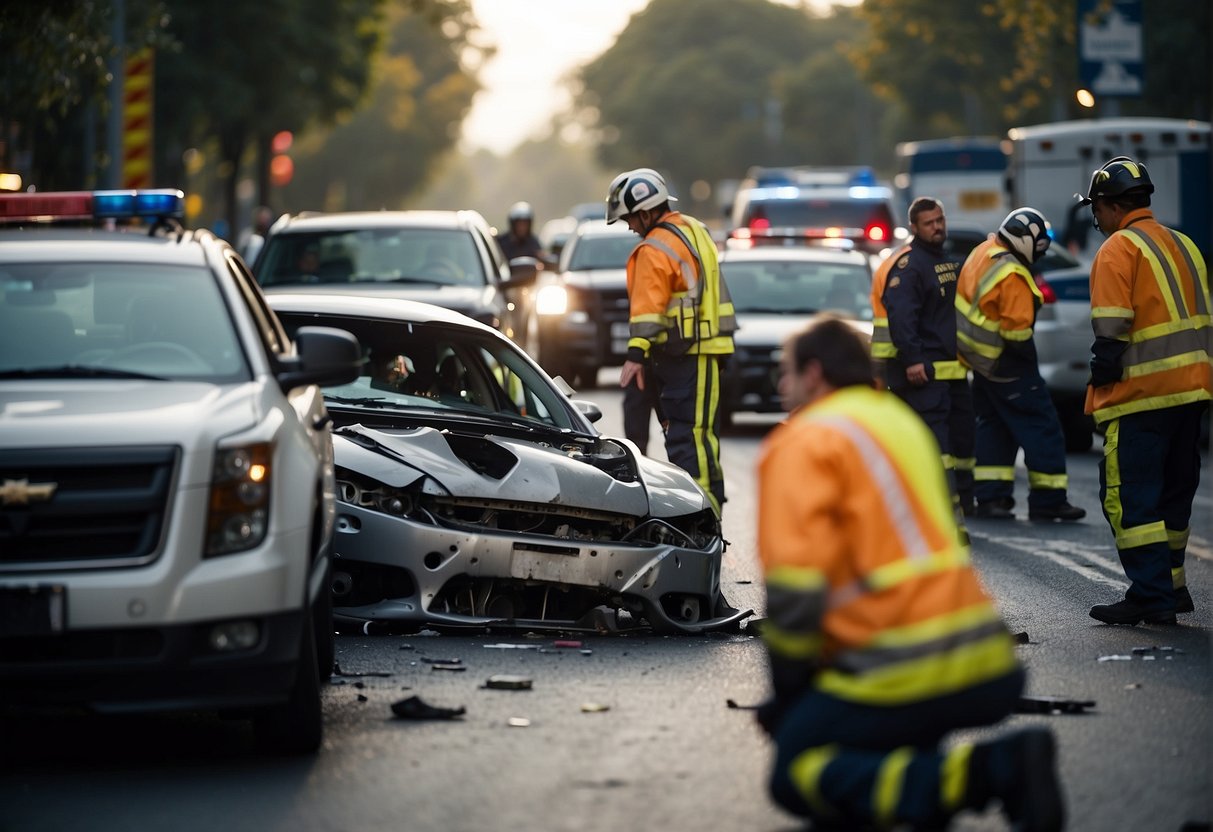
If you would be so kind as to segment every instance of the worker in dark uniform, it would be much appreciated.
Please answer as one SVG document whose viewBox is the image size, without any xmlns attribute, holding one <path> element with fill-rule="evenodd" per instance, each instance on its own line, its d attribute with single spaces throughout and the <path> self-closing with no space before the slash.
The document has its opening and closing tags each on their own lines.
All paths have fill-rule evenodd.
<svg viewBox="0 0 1213 832">
<path fill-rule="evenodd" d="M 1159 223 L 1150 209 L 1153 185 L 1145 166 L 1126 157 L 1116 157 L 1094 172 L 1083 204 L 1089 204 L 1098 229 L 1107 236 L 1095 256 L 1090 275 L 1093 340 L 1086 410 L 1105 431 L 1104 457 L 1100 465 L 1101 501 L 1130 587 L 1121 601 L 1093 606 L 1090 616 L 1109 625 L 1176 624 L 1176 614 L 1192 612 L 1195 606 L 1186 582 L 1184 566 L 1193 501 L 1200 478 L 1199 436 L 1213 391 L 1213 360 L 1210 356 L 1209 322 L 1213 309 L 1206 265 L 1200 251 L 1188 237 Z"/>
<path fill-rule="evenodd" d="M 715 243 L 703 222 L 670 209 L 673 200 L 663 177 L 653 169 L 641 168 L 617 175 L 608 189 L 606 222 L 624 221 L 642 240 L 629 257 L 627 271 L 630 333 L 627 356 L 620 377 L 621 388 L 636 382 L 642 389 L 656 381 L 668 460 L 692 474 L 719 515 L 725 499 L 724 479 L 720 464 L 719 415 L 720 360 L 734 351 L 732 334 L 737 327 L 731 299 L 720 272 Z"/>
<path fill-rule="evenodd" d="M 907 252 L 894 262 L 881 298 L 887 311 L 889 335 L 897 354 L 886 361 L 887 387 L 901 398 L 928 424 L 943 453 L 944 468 L 953 487 L 958 510 L 969 515 L 973 509 L 973 482 L 975 426 L 971 392 L 967 380 L 967 370 L 958 359 L 954 302 L 960 263 L 942 248 L 947 236 L 943 205 L 930 197 L 918 197 L 909 207 L 909 227 L 913 235 Z"/>
<path fill-rule="evenodd" d="M 956 297 L 957 332 L 959 353 L 974 373 L 972 388 L 976 418 L 975 516 L 993 519 L 1013 519 L 1015 459 L 1022 447 L 1029 481 L 1029 519 L 1036 521 L 1078 521 L 1087 513 L 1068 502 L 1065 445 L 1060 422 L 1040 371 L 1032 332 L 1043 297 L 1030 269 L 1048 251 L 1051 241 L 1048 224 L 1041 212 L 1025 206 L 1010 212 L 993 235 L 973 249 L 961 270 Z"/>
</svg>

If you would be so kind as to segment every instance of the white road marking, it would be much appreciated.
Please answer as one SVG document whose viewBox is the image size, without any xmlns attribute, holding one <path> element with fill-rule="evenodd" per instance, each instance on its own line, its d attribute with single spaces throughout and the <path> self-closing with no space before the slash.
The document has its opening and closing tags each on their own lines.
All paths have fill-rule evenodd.
<svg viewBox="0 0 1213 832">
<path fill-rule="evenodd" d="M 1104 558 L 1105 548 L 1098 549 L 1072 541 L 1066 540 L 995 536 L 974 532 L 970 528 L 970 535 L 974 538 L 1003 545 L 1013 549 L 1046 559 L 1091 581 L 1124 590 L 1128 585 L 1118 564 L 1112 564 Z"/>
</svg>

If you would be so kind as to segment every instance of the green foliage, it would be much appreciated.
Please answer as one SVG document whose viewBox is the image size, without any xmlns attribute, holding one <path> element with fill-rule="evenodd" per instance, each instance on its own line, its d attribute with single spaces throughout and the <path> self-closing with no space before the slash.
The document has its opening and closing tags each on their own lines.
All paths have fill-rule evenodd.
<svg viewBox="0 0 1213 832">
<path fill-rule="evenodd" d="M 281 194 L 287 206 L 330 210 L 396 208 L 430 181 L 442 155 L 448 151 L 480 85 L 461 61 L 476 25 L 467 0 L 432 0 L 426 3 L 399 4 L 388 9 L 388 47 L 375 64 L 372 88 L 367 105 L 330 129 L 315 130 L 304 136 L 297 147 L 295 180 Z"/>
</svg>

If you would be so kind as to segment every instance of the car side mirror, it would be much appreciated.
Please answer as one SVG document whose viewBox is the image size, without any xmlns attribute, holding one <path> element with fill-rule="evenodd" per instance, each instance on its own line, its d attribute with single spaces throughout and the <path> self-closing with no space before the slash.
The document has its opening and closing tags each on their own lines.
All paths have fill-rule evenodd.
<svg viewBox="0 0 1213 832">
<path fill-rule="evenodd" d="M 603 414 L 600 408 L 593 402 L 586 400 L 571 400 L 571 402 L 576 409 L 592 423 L 596 423 L 602 418 Z"/>
<path fill-rule="evenodd" d="M 349 383 L 355 380 L 361 372 L 362 360 L 361 347 L 356 337 L 342 329 L 310 326 L 299 328 L 294 339 L 296 354 L 283 360 L 276 377 L 281 388 L 285 391 L 311 384 L 325 386 Z"/>
</svg>

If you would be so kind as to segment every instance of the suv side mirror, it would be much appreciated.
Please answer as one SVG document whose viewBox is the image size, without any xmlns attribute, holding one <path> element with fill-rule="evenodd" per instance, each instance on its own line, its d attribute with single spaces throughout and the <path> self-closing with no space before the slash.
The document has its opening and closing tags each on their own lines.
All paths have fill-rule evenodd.
<svg viewBox="0 0 1213 832">
<path fill-rule="evenodd" d="M 296 355 L 282 361 L 280 369 L 276 375 L 280 387 L 286 392 L 300 386 L 312 384 L 323 386 L 350 383 L 359 376 L 362 364 L 361 346 L 356 338 L 348 332 L 336 328 L 308 326 L 299 328 L 295 335 Z"/>
<path fill-rule="evenodd" d="M 603 414 L 598 405 L 591 401 L 574 399 L 570 403 L 589 421 L 594 424 L 601 419 Z"/>
</svg>

